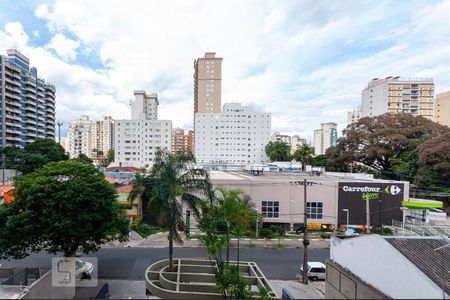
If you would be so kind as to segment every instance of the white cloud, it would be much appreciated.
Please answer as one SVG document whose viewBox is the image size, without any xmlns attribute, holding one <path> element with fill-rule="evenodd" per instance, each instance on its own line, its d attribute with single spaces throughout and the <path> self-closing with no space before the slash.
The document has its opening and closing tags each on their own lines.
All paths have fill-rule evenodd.
<svg viewBox="0 0 450 300">
<path fill-rule="evenodd" d="M 170 3 L 136 0 L 123 5 L 122 1 L 81 1 L 57 0 L 49 4 L 38 5 L 34 15 L 45 21 L 53 37 L 46 49 L 25 47 L 28 37 L 18 22 L 14 30 L 0 32 L 0 46 L 9 47 L 14 43 L 28 52 L 33 64 L 38 66 L 40 74 L 57 85 L 58 117 L 65 120 L 84 114 L 110 114 L 127 117 L 129 113 L 128 102 L 135 88 L 159 93 L 161 118 L 173 120 L 174 126 L 192 126 L 193 108 L 193 60 L 208 51 L 214 51 L 223 58 L 222 102 L 240 101 L 273 113 L 273 131 L 297 132 L 311 139 L 314 129 L 324 122 L 335 121 L 342 130 L 346 121 L 346 113 L 359 103 L 361 91 L 371 78 L 391 75 L 412 76 L 434 76 L 437 92 L 450 88 L 450 71 L 447 63 L 450 59 L 450 22 L 447 17 L 450 13 L 449 1 L 431 1 L 426 7 L 420 0 L 400 4 L 390 1 L 375 2 L 369 1 L 268 1 L 175 1 Z M 80 56 L 95 57 L 104 65 L 102 70 L 71 64 L 76 57 Z M 53 49 L 62 59 L 51 54 L 47 49 Z M 77 39 L 67 39 L 66 32 Z"/>
<path fill-rule="evenodd" d="M 0 32 L 0 48 L 18 48 L 22 47 L 28 43 L 29 37 L 25 32 L 23 27 L 20 22 L 11 22 L 4 25 L 4 30 Z"/>
<path fill-rule="evenodd" d="M 52 38 L 49 43 L 44 47 L 48 49 L 52 49 L 62 58 L 71 61 L 76 59 L 77 55 L 77 50 L 80 46 L 80 42 L 79 41 L 75 41 L 67 38 L 62 34 L 59 33 L 52 37 Z"/>
</svg>

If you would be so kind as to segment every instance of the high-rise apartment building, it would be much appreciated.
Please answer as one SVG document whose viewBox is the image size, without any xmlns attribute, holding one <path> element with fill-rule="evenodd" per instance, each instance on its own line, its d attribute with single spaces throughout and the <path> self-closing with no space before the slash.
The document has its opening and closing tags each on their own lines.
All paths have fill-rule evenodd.
<svg viewBox="0 0 450 300">
<path fill-rule="evenodd" d="M 372 117 L 383 114 L 388 112 L 393 114 L 406 113 L 414 115 L 422 116 L 433 121 L 434 101 L 434 84 L 432 78 L 408 78 L 394 77 L 390 76 L 383 79 L 376 78 L 369 82 L 367 87 L 362 92 L 361 117 Z"/>
<path fill-rule="evenodd" d="M 1 111 L 0 126 L 1 130 L 0 139 L 0 146 L 3 147 L 10 145 L 16 145 L 23 148 L 26 144 L 44 138 L 55 138 L 55 86 L 38 77 L 36 68 L 30 68 L 28 58 L 18 51 L 9 49 L 6 56 L 0 54 L 0 95 Z"/>
<path fill-rule="evenodd" d="M 194 150 L 194 144 L 195 134 L 193 129 L 189 129 L 191 130 L 188 130 L 187 139 L 187 150 L 191 152 L 195 151 Z"/>
<path fill-rule="evenodd" d="M 147 95 L 145 91 L 141 90 L 136 90 L 138 91 L 134 91 L 135 100 L 130 102 L 131 108 L 131 119 L 134 120 L 142 119 L 153 120 L 158 120 L 158 104 L 159 106 L 158 98 L 156 93 L 152 93 Z"/>
<path fill-rule="evenodd" d="M 92 157 L 93 141 L 92 135 L 93 121 L 87 116 L 82 116 L 78 119 L 69 122 L 68 135 L 66 141 L 66 150 L 69 154 L 71 158 L 77 158 L 81 153 L 89 157 Z"/>
<path fill-rule="evenodd" d="M 269 160 L 265 152 L 265 147 L 270 140 L 271 134 L 271 114 L 255 112 L 251 107 L 243 106 L 239 103 L 225 103 L 221 113 L 195 113 L 195 153 L 198 164 L 230 163 L 234 164 L 265 163 Z"/>
<path fill-rule="evenodd" d="M 349 125 L 353 123 L 356 123 L 362 116 L 361 108 L 359 105 L 357 108 L 350 112 L 348 112 L 347 119 L 347 124 Z"/>
<path fill-rule="evenodd" d="M 171 150 L 173 154 L 177 153 L 178 152 L 183 152 L 188 150 L 188 136 L 183 129 L 179 128 L 176 128 L 172 130 L 172 143 Z"/>
<path fill-rule="evenodd" d="M 291 155 L 293 155 L 298 148 L 302 146 L 307 144 L 306 139 L 302 138 L 298 135 L 293 135 L 291 138 Z"/>
<path fill-rule="evenodd" d="M 436 96 L 434 106 L 434 121 L 440 124 L 445 125 L 450 127 L 450 91 L 446 91 L 448 92 L 437 94 Z"/>
<path fill-rule="evenodd" d="M 291 136 L 287 135 L 280 134 L 280 132 L 274 132 L 271 137 L 270 140 L 270 141 L 275 142 L 284 142 L 290 145 L 291 145 Z"/>
<path fill-rule="evenodd" d="M 337 142 L 337 123 L 321 123 L 321 129 L 314 130 L 314 149 L 315 155 L 321 155 L 325 154 L 326 150 L 331 147 L 336 146 Z"/>
<path fill-rule="evenodd" d="M 114 150 L 114 121 L 111 116 L 106 116 L 102 119 L 95 121 L 93 121 L 92 126 L 92 144 L 93 150 L 92 156 L 101 156 L 106 157 L 109 150 Z"/>
<path fill-rule="evenodd" d="M 194 113 L 221 113 L 221 78 L 222 58 L 216 57 L 214 52 L 206 52 L 204 58 L 199 58 L 194 61 Z"/>
<path fill-rule="evenodd" d="M 172 122 L 168 120 L 157 120 L 158 105 L 159 105 L 157 94 L 153 93 L 148 95 L 143 91 L 134 91 L 135 99 L 131 104 L 131 120 L 115 120 L 115 143 L 114 147 L 115 151 L 115 158 L 114 165 L 119 166 L 126 166 L 142 168 L 146 166 L 151 167 L 153 163 L 158 150 L 171 150 L 172 131 Z"/>
</svg>

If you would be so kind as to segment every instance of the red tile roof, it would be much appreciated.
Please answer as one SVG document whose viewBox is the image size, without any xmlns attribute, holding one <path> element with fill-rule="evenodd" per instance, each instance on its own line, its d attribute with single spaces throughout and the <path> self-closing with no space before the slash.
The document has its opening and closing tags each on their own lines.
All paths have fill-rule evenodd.
<svg viewBox="0 0 450 300">
<path fill-rule="evenodd" d="M 105 180 L 112 184 L 118 183 L 119 184 L 124 182 L 124 180 L 113 178 L 109 177 L 105 177 Z"/>
<path fill-rule="evenodd" d="M 6 193 L 14 189 L 14 185 L 10 185 L 8 184 L 6 185 L 0 185 L 0 193 Z"/>
<path fill-rule="evenodd" d="M 133 185 L 129 184 L 130 185 L 121 186 L 116 188 L 117 193 L 118 192 L 122 192 L 129 193 L 132 191 L 133 187 Z"/>
</svg>

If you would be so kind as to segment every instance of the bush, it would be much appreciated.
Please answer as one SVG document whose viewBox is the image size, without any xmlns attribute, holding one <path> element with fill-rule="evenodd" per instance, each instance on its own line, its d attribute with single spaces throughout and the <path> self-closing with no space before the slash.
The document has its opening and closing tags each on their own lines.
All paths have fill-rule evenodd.
<svg viewBox="0 0 450 300">
<path fill-rule="evenodd" d="M 389 236 L 393 235 L 393 230 L 387 227 L 374 227 L 372 228 L 371 229 L 371 233 L 376 234 Z"/>
<path fill-rule="evenodd" d="M 145 234 L 150 234 L 152 233 L 152 229 L 148 224 L 145 223 L 141 224 L 138 228 L 138 232 Z"/>
<path fill-rule="evenodd" d="M 275 247 L 278 249 L 284 248 L 285 247 L 284 244 L 281 243 L 277 243 Z"/>
<path fill-rule="evenodd" d="M 133 221 L 130 226 L 130 230 L 134 230 L 134 231 L 138 230 L 139 227 L 142 223 L 142 217 L 136 217 Z"/>
<path fill-rule="evenodd" d="M 330 235 L 331 237 L 330 233 L 328 233 L 322 232 L 321 234 L 320 232 L 320 237 L 324 239 L 330 239 Z"/>
<path fill-rule="evenodd" d="M 260 236 L 264 238 L 272 238 L 274 234 L 272 230 L 268 228 L 262 228 L 260 231 Z"/>
<path fill-rule="evenodd" d="M 284 227 L 285 226 L 279 225 L 272 225 L 270 228 L 271 230 L 279 236 L 285 236 L 286 231 Z"/>
</svg>

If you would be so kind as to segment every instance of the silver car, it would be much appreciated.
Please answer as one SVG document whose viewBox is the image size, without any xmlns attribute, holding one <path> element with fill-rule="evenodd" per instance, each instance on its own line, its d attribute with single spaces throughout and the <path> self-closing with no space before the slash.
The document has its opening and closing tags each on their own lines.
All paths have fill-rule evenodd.
<svg viewBox="0 0 450 300">
<path fill-rule="evenodd" d="M 321 280 L 325 280 L 326 278 L 326 265 L 320 262 L 308 262 L 308 278 L 309 278 L 313 281 Z M 303 271 L 303 264 L 300 268 L 300 272 L 302 275 Z"/>
</svg>

